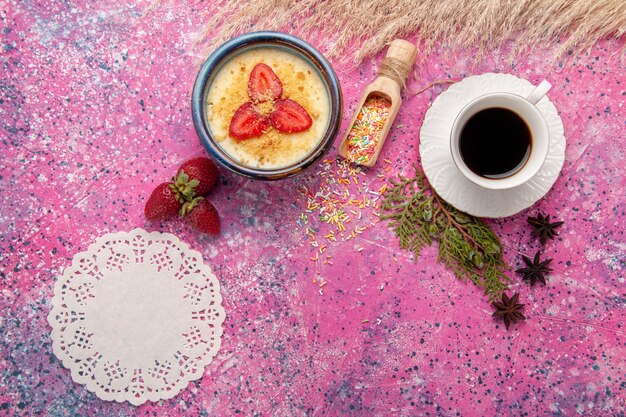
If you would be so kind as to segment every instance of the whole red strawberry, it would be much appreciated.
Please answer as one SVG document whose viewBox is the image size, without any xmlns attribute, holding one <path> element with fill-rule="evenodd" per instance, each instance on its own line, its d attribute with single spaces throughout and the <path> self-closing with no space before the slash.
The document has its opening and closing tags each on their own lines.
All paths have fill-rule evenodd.
<svg viewBox="0 0 626 417">
<path fill-rule="evenodd" d="M 144 214 L 148 220 L 161 220 L 172 216 L 178 214 L 183 204 L 183 200 L 175 185 L 172 182 L 160 184 L 154 189 L 147 202 L 144 209 Z"/>
<path fill-rule="evenodd" d="M 181 193 L 189 199 L 199 196 L 204 195 L 213 189 L 216 184 L 219 177 L 219 172 L 217 167 L 211 159 L 204 157 L 196 157 L 185 162 L 180 166 L 174 179 L 174 182 Z"/>
<path fill-rule="evenodd" d="M 201 197 L 196 197 L 191 202 L 187 202 L 181 210 L 181 216 L 196 229 L 204 233 L 215 235 L 219 234 L 221 228 L 218 213 L 214 206 L 208 201 Z"/>
</svg>

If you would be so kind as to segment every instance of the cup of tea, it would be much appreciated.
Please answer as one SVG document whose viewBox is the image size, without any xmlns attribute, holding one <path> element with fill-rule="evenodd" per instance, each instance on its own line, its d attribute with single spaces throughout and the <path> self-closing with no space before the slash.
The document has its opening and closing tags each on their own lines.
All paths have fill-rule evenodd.
<svg viewBox="0 0 626 417">
<path fill-rule="evenodd" d="M 451 133 L 450 148 L 454 163 L 464 176 L 481 187 L 492 189 L 507 189 L 516 187 L 525 183 L 534 177 L 540 170 L 548 154 L 550 138 L 546 120 L 536 105 L 539 100 L 544 97 L 552 86 L 544 79 L 529 96 L 525 97 L 513 93 L 503 92 L 489 93 L 474 99 L 463 108 L 454 121 Z"/>
</svg>

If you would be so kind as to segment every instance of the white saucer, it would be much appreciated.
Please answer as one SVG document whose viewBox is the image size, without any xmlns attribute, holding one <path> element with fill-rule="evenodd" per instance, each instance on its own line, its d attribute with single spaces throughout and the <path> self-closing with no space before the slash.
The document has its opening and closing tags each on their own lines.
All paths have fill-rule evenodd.
<svg viewBox="0 0 626 417">
<path fill-rule="evenodd" d="M 545 195 L 556 181 L 564 162 L 566 141 L 562 121 L 555 106 L 546 96 L 539 101 L 537 106 L 546 119 L 550 135 L 550 146 L 547 158 L 538 174 L 525 184 L 506 190 L 491 190 L 480 187 L 463 176 L 454 163 L 451 154 L 449 145 L 451 129 L 456 116 L 465 105 L 478 96 L 493 92 L 509 92 L 528 97 L 535 87 L 529 81 L 507 74 L 486 73 L 482 75 L 469 77 L 449 87 L 446 91 L 439 95 L 426 114 L 420 133 L 420 156 L 425 175 L 437 193 L 453 206 L 473 216 L 493 218 L 511 216 L 531 206 Z"/>
</svg>

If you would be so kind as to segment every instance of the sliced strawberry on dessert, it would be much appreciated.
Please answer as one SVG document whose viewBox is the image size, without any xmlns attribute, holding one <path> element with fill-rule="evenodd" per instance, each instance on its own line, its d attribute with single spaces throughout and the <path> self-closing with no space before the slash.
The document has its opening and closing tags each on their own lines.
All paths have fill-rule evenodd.
<svg viewBox="0 0 626 417">
<path fill-rule="evenodd" d="M 183 205 L 183 199 L 175 185 L 172 182 L 159 184 L 152 192 L 144 208 L 144 214 L 148 220 L 161 220 L 173 216 L 178 213 Z"/>
<path fill-rule="evenodd" d="M 255 110 L 254 106 L 250 101 L 240 106 L 233 116 L 229 128 L 229 134 L 232 138 L 239 139 L 247 139 L 253 137 L 260 136 L 269 124 L 267 117 L 260 114 Z"/>
<path fill-rule="evenodd" d="M 204 233 L 215 235 L 219 234 L 221 227 L 218 213 L 214 206 L 207 200 L 201 197 L 195 197 L 192 201 L 185 203 L 180 213 L 183 218 L 196 229 Z"/>
<path fill-rule="evenodd" d="M 219 172 L 217 167 L 213 161 L 206 157 L 197 157 L 186 161 L 178 169 L 175 179 L 175 184 L 182 193 L 192 198 L 198 195 L 204 195 L 213 189 L 219 177 Z"/>
<path fill-rule="evenodd" d="M 271 125 L 273 126 L 281 132 L 288 133 L 300 132 L 308 129 L 312 124 L 312 120 L 308 113 L 301 105 L 294 101 L 289 99 L 283 99 L 275 101 L 273 110 L 269 117 Z"/>
<path fill-rule="evenodd" d="M 274 72 L 268 65 L 259 62 L 253 69 L 250 75 L 248 86 L 248 91 L 249 95 L 253 101 L 262 102 L 272 100 L 276 100 L 280 98 L 282 94 L 282 82 Z"/>
</svg>

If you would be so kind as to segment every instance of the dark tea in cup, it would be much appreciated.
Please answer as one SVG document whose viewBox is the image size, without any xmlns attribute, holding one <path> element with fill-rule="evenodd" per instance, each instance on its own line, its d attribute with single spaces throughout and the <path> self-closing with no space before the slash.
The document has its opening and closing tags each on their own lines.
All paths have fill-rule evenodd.
<svg viewBox="0 0 626 417">
<path fill-rule="evenodd" d="M 459 141 L 460 153 L 463 161 L 471 171 L 482 177 L 492 179 L 503 179 L 515 174 L 524 167 L 532 150 L 532 135 L 529 127 L 521 116 L 508 108 L 492 107 L 479 111 L 469 118 L 462 129 Z"/>
<path fill-rule="evenodd" d="M 529 181 L 539 172 L 548 154 L 550 138 L 548 127 L 545 118 L 536 105 L 546 94 L 551 86 L 547 81 L 543 81 L 526 97 L 507 92 L 495 92 L 476 97 L 463 107 L 456 117 L 450 135 L 450 152 L 455 165 L 464 177 L 482 187 L 489 189 L 512 189 Z"/>
</svg>

